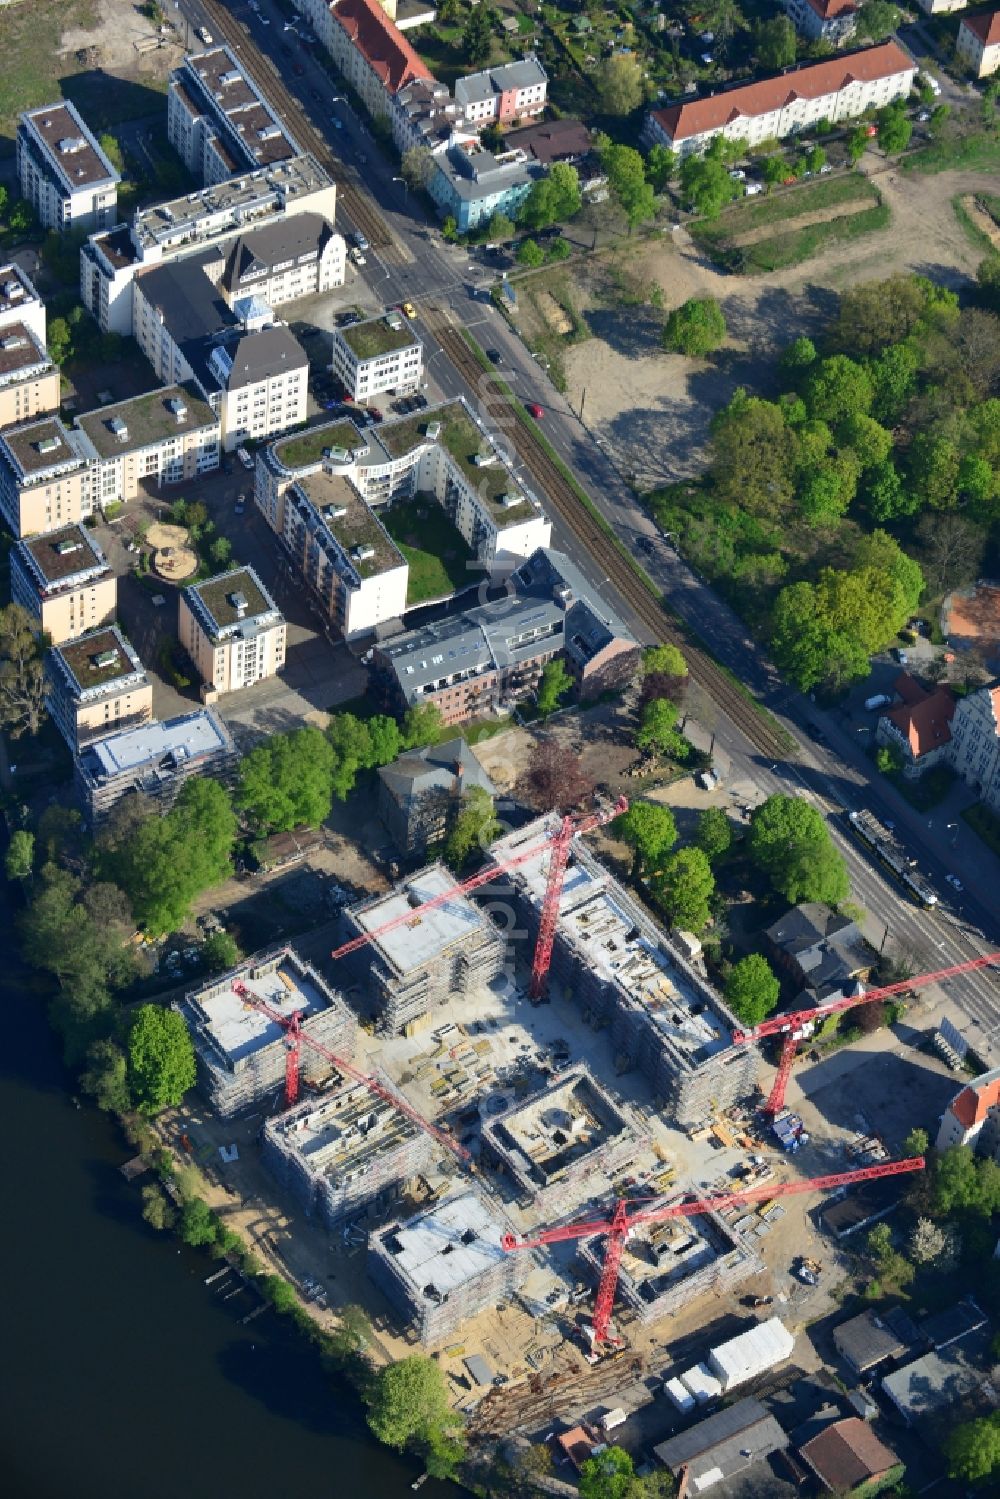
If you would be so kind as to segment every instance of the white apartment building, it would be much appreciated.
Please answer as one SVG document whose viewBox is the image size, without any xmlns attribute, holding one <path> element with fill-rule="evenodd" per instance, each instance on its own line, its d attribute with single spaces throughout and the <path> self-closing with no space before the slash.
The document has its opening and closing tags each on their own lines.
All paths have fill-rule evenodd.
<svg viewBox="0 0 1000 1499">
<path fill-rule="evenodd" d="M 0 329 L 14 323 L 24 324 L 42 347 L 46 347 L 47 339 L 46 312 L 44 303 L 39 296 L 28 276 L 15 261 L 0 266 Z"/>
<path fill-rule="evenodd" d="M 207 186 L 222 182 L 241 172 L 271 166 L 302 154 L 300 148 L 228 46 L 223 45 L 186 57 L 183 64 L 170 75 L 168 91 L 168 139 L 191 173 Z"/>
<path fill-rule="evenodd" d="M 104 510 L 111 504 L 135 500 L 142 485 L 160 487 L 195 479 L 220 467 L 221 422 L 209 404 L 192 389 L 175 385 L 103 407 L 77 417 L 76 426 L 83 437 L 83 448 L 91 462 L 93 499 Z"/>
<path fill-rule="evenodd" d="M 934 15 L 949 13 L 965 8 L 967 0 L 918 0 L 921 9 L 927 14 Z"/>
<path fill-rule="evenodd" d="M 948 759 L 955 771 L 975 790 L 993 813 L 1000 815 L 1000 686 L 980 688 L 958 699 L 950 726 L 951 736 Z"/>
<path fill-rule="evenodd" d="M 51 648 L 45 661 L 48 689 L 46 704 L 54 723 L 73 752 L 108 735 L 152 720 L 152 686 L 135 651 L 116 626 L 106 626 Z"/>
<path fill-rule="evenodd" d="M 60 376 L 44 345 L 39 342 L 33 330 L 22 322 L 9 322 L 0 326 L 0 428 L 22 423 L 47 412 L 56 412 L 60 403 Z"/>
<path fill-rule="evenodd" d="M 1000 67 L 1000 10 L 963 19 L 960 25 L 956 45 L 956 52 L 975 77 L 982 78 L 996 73 Z"/>
<path fill-rule="evenodd" d="M 86 528 L 77 524 L 15 545 L 10 552 L 11 598 L 34 617 L 39 633 L 43 633 L 56 645 L 111 622 L 115 614 L 117 599 L 116 580 L 101 549 Z"/>
<path fill-rule="evenodd" d="M 858 3 L 854 0 L 785 0 L 786 11 L 797 31 L 811 40 L 822 40 L 838 46 L 855 31 L 858 13 Z"/>
<path fill-rule="evenodd" d="M 230 241 L 219 285 L 231 307 L 248 296 L 253 296 L 273 307 L 307 296 L 332 290 L 344 284 L 346 269 L 346 248 L 344 239 L 327 220 L 314 213 L 301 213 L 293 217 L 242 233 Z"/>
<path fill-rule="evenodd" d="M 741 85 L 707 97 L 679 103 L 649 113 L 644 131 L 646 143 L 660 143 L 683 155 L 703 151 L 716 136 L 745 141 L 749 147 L 771 139 L 781 139 L 808 129 L 823 117 L 835 123 L 857 117 L 870 108 L 881 108 L 910 94 L 917 71 L 914 61 L 894 40 L 791 70 L 776 77 Z"/>
<path fill-rule="evenodd" d="M 536 57 L 530 57 L 456 79 L 454 90 L 456 105 L 467 123 L 481 125 L 493 123 L 506 124 L 541 114 L 545 109 L 547 94 L 547 74 Z"/>
<path fill-rule="evenodd" d="M 81 249 L 81 299 L 103 330 L 129 335 L 134 331 L 133 284 L 137 275 L 167 262 L 215 247 L 216 253 L 207 261 L 213 281 L 220 284 L 235 242 L 249 239 L 255 257 L 262 257 L 271 270 L 268 298 L 273 306 L 282 300 L 285 285 L 290 295 L 305 295 L 322 288 L 329 275 L 333 286 L 341 283 L 324 263 L 323 233 L 333 234 L 337 187 L 312 156 L 305 155 L 257 170 L 136 213 L 130 223 L 91 237 Z M 283 281 L 276 240 L 257 241 L 259 232 L 303 214 L 312 215 L 317 229 L 315 247 L 303 246 L 299 236 L 290 237 L 288 258 L 294 259 L 299 282 Z M 301 268 L 312 247 L 316 250 L 317 279 L 314 287 Z M 325 254 L 344 255 L 335 248 Z"/>
<path fill-rule="evenodd" d="M 378 0 L 338 0 L 330 6 L 332 22 L 328 38 L 324 27 L 320 34 L 339 70 L 356 91 L 370 115 L 375 118 L 391 116 L 393 99 L 400 90 L 415 79 L 431 77 L 430 71 Z"/>
<path fill-rule="evenodd" d="M 44 228 L 60 233 L 81 228 L 95 231 L 113 226 L 116 222 L 118 174 L 72 104 L 64 100 L 24 112 L 20 115 L 16 138 L 16 166 L 22 196 L 29 201 Z"/>
<path fill-rule="evenodd" d="M 394 311 L 346 326 L 333 328 L 331 368 L 354 400 L 363 404 L 386 390 L 401 393 L 416 390 L 422 378 L 422 345 L 405 318 Z"/>
<path fill-rule="evenodd" d="M 203 680 L 202 697 L 209 703 L 221 694 L 237 691 L 279 673 L 285 664 L 286 628 L 284 618 L 253 568 L 239 567 L 182 590 L 179 600 L 178 635 Z"/>
</svg>

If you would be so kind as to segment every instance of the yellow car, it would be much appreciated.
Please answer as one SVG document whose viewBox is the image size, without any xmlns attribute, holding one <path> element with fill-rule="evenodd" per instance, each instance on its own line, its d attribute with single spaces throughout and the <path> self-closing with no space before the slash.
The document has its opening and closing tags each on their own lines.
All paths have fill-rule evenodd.
<svg viewBox="0 0 1000 1499">
<path fill-rule="evenodd" d="M 401 310 L 408 319 L 414 319 L 416 316 L 416 310 L 411 302 L 405 300 L 401 305 Z"/>
</svg>

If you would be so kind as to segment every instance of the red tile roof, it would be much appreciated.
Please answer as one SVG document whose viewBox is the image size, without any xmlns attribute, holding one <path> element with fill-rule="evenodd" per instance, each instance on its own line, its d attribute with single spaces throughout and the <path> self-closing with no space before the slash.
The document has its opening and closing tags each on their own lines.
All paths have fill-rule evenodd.
<svg viewBox="0 0 1000 1499">
<path fill-rule="evenodd" d="M 987 1080 L 980 1085 L 972 1084 L 963 1089 L 949 1105 L 950 1111 L 963 1129 L 967 1131 L 982 1123 L 993 1108 L 1000 1104 L 1000 1069 L 996 1075 L 988 1075 Z"/>
<path fill-rule="evenodd" d="M 933 693 L 923 692 L 921 699 L 907 701 L 901 706 L 887 711 L 884 716 L 896 726 L 907 741 L 914 760 L 951 740 L 950 722 L 955 712 L 956 701 L 949 688 L 940 685 Z"/>
<path fill-rule="evenodd" d="M 905 703 L 912 704 L 923 701 L 927 695 L 926 691 L 916 679 L 904 670 L 897 678 L 893 684 L 893 690 Z"/>
<path fill-rule="evenodd" d="M 915 63 L 896 43 L 891 41 L 846 55 L 793 69 L 781 75 L 738 87 L 698 100 L 680 103 L 654 112 L 653 116 L 673 140 L 682 140 L 717 129 L 739 118 L 763 115 L 789 105 L 797 98 L 813 99 L 836 93 L 853 81 L 868 82 L 915 70 Z"/>
<path fill-rule="evenodd" d="M 992 13 L 986 13 L 963 19 L 962 25 L 969 30 L 985 45 L 995 45 L 1000 44 L 1000 10 Z"/>
<path fill-rule="evenodd" d="M 854 0 L 807 0 L 815 13 L 825 20 L 831 20 L 846 14 L 856 13 L 858 6 Z"/>
<path fill-rule="evenodd" d="M 869 1426 L 858 1417 L 850 1417 L 830 1424 L 800 1448 L 800 1453 L 825 1486 L 836 1493 L 849 1491 L 890 1471 L 900 1462 L 896 1454 L 879 1440 Z"/>
<path fill-rule="evenodd" d="M 579 1425 L 560 1435 L 556 1438 L 558 1444 L 574 1466 L 578 1471 L 585 1460 L 591 1456 L 595 1443 L 594 1437 L 584 1425 Z"/>
<path fill-rule="evenodd" d="M 340 0 L 332 9 L 333 18 L 340 23 L 353 44 L 381 79 L 389 93 L 393 95 L 407 84 L 419 78 L 430 79 L 432 74 L 377 0 Z"/>
</svg>

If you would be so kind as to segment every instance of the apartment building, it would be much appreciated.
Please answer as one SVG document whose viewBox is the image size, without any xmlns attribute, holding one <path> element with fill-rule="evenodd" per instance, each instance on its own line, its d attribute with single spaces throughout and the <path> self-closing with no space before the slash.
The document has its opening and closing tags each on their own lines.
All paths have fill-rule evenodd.
<svg viewBox="0 0 1000 1499">
<path fill-rule="evenodd" d="M 252 566 L 239 567 L 183 589 L 179 599 L 178 637 L 202 677 L 204 701 L 213 702 L 218 695 L 233 692 L 275 675 L 285 664 L 286 626 L 282 614 Z"/>
<path fill-rule="evenodd" d="M 221 431 L 219 417 L 191 386 L 174 385 L 90 411 L 75 420 L 93 469 L 93 499 L 101 508 L 135 499 L 143 485 L 160 487 L 194 479 L 219 468 Z"/>
<path fill-rule="evenodd" d="M 53 721 L 74 754 L 88 744 L 124 729 L 134 728 L 152 719 L 152 686 L 135 651 L 116 626 L 105 626 L 51 648 L 45 661 L 48 683 L 47 706 Z"/>
<path fill-rule="evenodd" d="M 454 97 L 459 110 L 466 122 L 480 126 L 495 123 L 503 125 L 543 113 L 546 105 L 548 77 L 537 57 L 528 56 L 522 59 L 459 78 L 454 84 Z"/>
<path fill-rule="evenodd" d="M 231 244 L 219 283 L 231 307 L 246 296 L 255 296 L 272 307 L 307 296 L 332 290 L 344 283 L 346 266 L 346 246 L 343 238 L 327 220 L 316 214 L 302 213 L 291 218 L 240 234 Z"/>
<path fill-rule="evenodd" d="M 47 417 L 0 433 L 0 511 L 15 539 L 51 531 L 82 521 L 94 509 L 92 467 L 83 434 L 67 427 L 57 415 Z"/>
<path fill-rule="evenodd" d="M 14 261 L 0 266 L 0 330 L 12 323 L 22 324 L 27 328 L 39 345 L 45 348 L 47 339 L 46 311 L 44 304 L 24 270 Z"/>
<path fill-rule="evenodd" d="M 994 685 L 977 689 L 958 700 L 950 725 L 951 739 L 949 760 L 956 772 L 975 789 L 992 812 L 1000 816 L 1000 686 Z"/>
<path fill-rule="evenodd" d="M 190 172 L 209 187 L 244 171 L 268 167 L 302 154 L 301 149 L 229 47 L 222 44 L 202 53 L 187 56 L 182 65 L 171 74 L 168 89 L 168 139 Z"/>
<path fill-rule="evenodd" d="M 463 122 L 459 108 L 448 87 L 434 78 L 416 78 L 397 92 L 392 101 L 392 123 L 394 144 L 401 155 L 414 146 L 424 145 L 435 155 L 448 145 L 454 132 L 462 132 Z M 473 139 L 475 132 L 470 132 L 468 138 Z"/>
<path fill-rule="evenodd" d="M 74 767 L 74 791 L 90 829 L 98 828 L 122 798 L 138 793 L 155 801 L 162 811 L 170 808 L 186 781 L 196 775 L 207 775 L 226 784 L 234 779 L 239 756 L 228 729 L 211 709 L 199 709 L 165 721 L 153 720 L 94 741 L 76 755 Z"/>
<path fill-rule="evenodd" d="M 233 240 L 309 213 L 328 226 L 335 224 L 336 186 L 311 155 L 303 155 L 229 180 L 135 213 L 130 224 L 91 237 L 81 249 L 81 299 L 103 330 L 129 335 L 134 332 L 133 282 L 145 270 L 216 245 L 219 255 L 211 262 L 214 281 L 221 282 Z M 284 283 L 277 269 L 279 247 L 269 240 L 251 245 L 255 254 L 265 259 L 275 251 L 267 299 L 277 304 Z M 303 273 L 301 296 L 315 289 Z M 307 253 L 293 243 L 292 257 Z M 317 239 L 317 263 L 322 248 Z M 317 276 L 327 274 L 318 264 Z"/>
<path fill-rule="evenodd" d="M 866 109 L 883 107 L 910 94 L 917 71 L 916 64 L 897 42 L 890 41 L 789 70 L 776 77 L 737 86 L 706 97 L 678 103 L 650 112 L 643 132 L 647 144 L 660 143 L 683 155 L 703 151 L 716 136 L 745 142 L 749 146 L 803 132 L 823 117 L 835 123 L 860 116 Z"/>
<path fill-rule="evenodd" d="M 422 60 L 377 0 L 341 0 L 331 6 L 332 22 L 327 45 L 338 68 L 360 97 L 365 107 L 374 118 L 391 117 L 392 100 L 400 90 L 415 79 L 432 77 Z"/>
<path fill-rule="evenodd" d="M 117 597 L 116 580 L 100 547 L 85 527 L 74 524 L 35 538 L 17 543 L 10 552 L 11 597 L 35 618 L 38 630 L 57 645 L 111 622 L 115 616 Z"/>
<path fill-rule="evenodd" d="M 44 413 L 57 411 L 60 403 L 60 381 L 59 372 L 33 330 L 25 322 L 12 321 L 0 326 L 0 428 L 25 422 Z"/>
<path fill-rule="evenodd" d="M 894 682 L 894 692 L 901 700 L 899 704 L 880 714 L 876 730 L 877 741 L 894 749 L 902 760 L 904 776 L 915 780 L 928 768 L 950 757 L 951 722 L 956 709 L 956 700 L 948 685 L 939 684 L 931 690 L 926 689 L 914 678 L 904 671 Z"/>
<path fill-rule="evenodd" d="M 423 374 L 422 346 L 403 314 L 392 311 L 345 326 L 333 328 L 331 367 L 353 400 L 363 404 L 385 391 L 402 393 L 413 391 L 419 386 Z"/>
<path fill-rule="evenodd" d="M 1000 11 L 993 11 L 963 19 L 960 25 L 956 42 L 956 52 L 975 77 L 982 78 L 996 73 L 1000 67 Z"/>
<path fill-rule="evenodd" d="M 488 221 L 497 211 L 514 218 L 540 174 L 540 170 L 523 149 L 509 149 L 495 154 L 475 139 L 454 138 L 446 150 L 435 157 L 435 171 L 426 188 L 442 218 L 453 217 L 460 232 L 467 232 Z"/>
<path fill-rule="evenodd" d="M 852 35 L 857 24 L 858 6 L 855 0 L 785 0 L 786 11 L 797 31 L 802 35 L 813 41 L 821 40 L 839 46 Z"/>
<path fill-rule="evenodd" d="M 16 136 L 16 165 L 21 195 L 30 202 L 43 228 L 60 233 L 81 229 L 95 231 L 113 226 L 117 218 L 117 189 L 120 177 L 71 102 L 63 100 L 21 113 Z"/>
</svg>

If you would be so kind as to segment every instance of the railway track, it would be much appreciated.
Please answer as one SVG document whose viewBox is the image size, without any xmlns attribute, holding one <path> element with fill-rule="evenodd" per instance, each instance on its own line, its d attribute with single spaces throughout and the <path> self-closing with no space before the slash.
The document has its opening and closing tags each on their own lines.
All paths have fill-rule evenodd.
<svg viewBox="0 0 1000 1499">
<path fill-rule="evenodd" d="M 241 64 L 266 97 L 285 119 L 302 148 L 308 150 L 337 183 L 338 208 L 342 207 L 356 227 L 363 232 L 373 248 L 383 252 L 383 259 L 402 259 L 388 226 L 368 193 L 358 186 L 309 119 L 300 103 L 284 84 L 276 61 L 267 59 L 250 36 L 219 0 L 202 0 L 211 18 L 214 32 L 234 49 L 238 46 Z"/>
<path fill-rule="evenodd" d="M 516 416 L 504 433 L 549 504 L 594 559 L 649 632 L 652 641 L 674 644 L 683 650 L 692 677 L 757 750 L 774 759 L 788 757 L 788 742 L 780 728 L 771 726 L 728 675 L 706 652 L 689 641 L 682 626 L 673 622 L 658 599 L 645 586 L 610 535 L 583 506 L 574 489 L 530 429 Z M 458 330 L 443 320 L 427 319 L 445 354 L 474 392 L 488 375 Z M 506 398 L 494 385 L 493 400 Z"/>
</svg>

